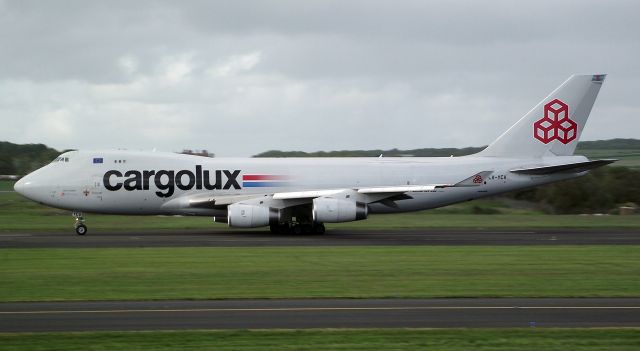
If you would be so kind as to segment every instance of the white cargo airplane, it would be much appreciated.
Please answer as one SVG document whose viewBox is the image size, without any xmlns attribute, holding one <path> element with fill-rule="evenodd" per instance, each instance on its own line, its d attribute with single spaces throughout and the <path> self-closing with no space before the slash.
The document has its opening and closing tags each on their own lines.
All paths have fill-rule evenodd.
<svg viewBox="0 0 640 351">
<path fill-rule="evenodd" d="M 72 151 L 62 154 L 51 163 L 20 179 L 15 185 L 15 190 L 29 199 L 50 206 L 73 211 L 76 221 L 76 234 L 83 235 L 87 231 L 82 212 L 139 215 L 186 215 L 213 216 L 215 221 L 242 228 L 269 226 L 273 232 L 325 232 L 324 223 L 346 222 L 366 219 L 369 214 L 424 210 L 577 177 L 616 160 L 591 160 L 573 154 L 605 75 L 573 75 L 486 148 L 477 154 L 462 157 L 394 158 L 268 158 L 220 159 L 170 153 L 122 151 Z"/>
</svg>

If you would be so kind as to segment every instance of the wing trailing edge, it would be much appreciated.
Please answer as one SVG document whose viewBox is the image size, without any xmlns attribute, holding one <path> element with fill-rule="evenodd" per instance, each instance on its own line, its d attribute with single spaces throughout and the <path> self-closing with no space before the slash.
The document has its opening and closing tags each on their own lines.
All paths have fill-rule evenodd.
<svg viewBox="0 0 640 351">
<path fill-rule="evenodd" d="M 483 184 L 486 177 L 492 173 L 492 171 L 482 171 L 456 183 L 450 184 L 436 184 L 408 185 L 355 188 L 330 189 L 284 192 L 279 192 L 268 194 L 226 195 L 217 196 L 215 195 L 201 195 L 189 196 L 179 199 L 181 206 L 196 208 L 222 208 L 235 203 L 263 198 L 268 200 L 281 201 L 281 205 L 285 207 L 298 205 L 310 202 L 312 199 L 322 197 L 333 197 L 339 195 L 348 195 L 353 199 L 358 198 L 362 201 L 369 203 L 378 202 L 384 200 L 400 200 L 413 198 L 406 193 L 419 192 L 429 192 L 444 188 L 457 187 L 468 187 L 479 186 Z"/>
</svg>

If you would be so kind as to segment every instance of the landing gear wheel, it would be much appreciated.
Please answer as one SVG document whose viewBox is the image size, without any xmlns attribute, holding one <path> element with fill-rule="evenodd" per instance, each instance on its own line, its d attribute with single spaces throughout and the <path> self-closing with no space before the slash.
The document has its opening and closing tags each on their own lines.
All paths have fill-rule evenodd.
<svg viewBox="0 0 640 351">
<path fill-rule="evenodd" d="M 288 234 L 290 231 L 289 225 L 285 223 L 286 224 L 270 225 L 270 232 L 274 234 Z"/>
<path fill-rule="evenodd" d="M 77 224 L 75 228 L 76 234 L 81 235 L 85 235 L 87 231 L 87 229 L 86 225 L 82 224 Z"/>
<path fill-rule="evenodd" d="M 87 231 L 87 228 L 84 222 L 84 218 L 82 212 L 74 211 L 72 214 L 76 221 L 75 224 L 75 230 L 77 235 L 85 235 Z"/>
<path fill-rule="evenodd" d="M 326 230 L 324 224 L 320 223 L 315 225 L 314 224 L 313 231 L 314 233 L 319 234 L 324 234 Z"/>
</svg>

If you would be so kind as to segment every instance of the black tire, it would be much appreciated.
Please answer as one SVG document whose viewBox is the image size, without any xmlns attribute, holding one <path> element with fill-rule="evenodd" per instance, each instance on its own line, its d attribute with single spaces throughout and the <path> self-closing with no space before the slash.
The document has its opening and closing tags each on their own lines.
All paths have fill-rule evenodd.
<svg viewBox="0 0 640 351">
<path fill-rule="evenodd" d="M 280 230 L 280 234 L 291 234 L 292 232 L 292 228 L 290 224 L 286 223 L 282 225 L 281 224 Z"/>
<path fill-rule="evenodd" d="M 85 235 L 87 231 L 87 227 L 83 224 L 80 224 L 76 226 L 75 229 L 77 235 Z"/>
<path fill-rule="evenodd" d="M 291 229 L 288 224 L 284 223 L 286 224 L 274 225 L 270 225 L 270 232 L 274 234 L 289 234 L 291 231 Z"/>
<path fill-rule="evenodd" d="M 292 229 L 292 233 L 296 235 L 301 235 L 303 233 L 303 229 L 301 225 L 294 225 Z"/>
<path fill-rule="evenodd" d="M 319 234 L 324 234 L 326 230 L 324 224 L 320 223 L 321 224 L 316 224 L 313 229 L 314 233 Z"/>
</svg>

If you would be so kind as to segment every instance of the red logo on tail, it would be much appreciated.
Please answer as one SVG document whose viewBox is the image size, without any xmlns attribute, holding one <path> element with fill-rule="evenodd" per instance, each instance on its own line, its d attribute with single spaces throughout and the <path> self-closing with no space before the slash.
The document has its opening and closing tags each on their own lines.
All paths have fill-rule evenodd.
<svg viewBox="0 0 640 351">
<path fill-rule="evenodd" d="M 545 144 L 547 144 L 554 140 L 559 140 L 562 144 L 567 144 L 577 138 L 577 124 L 573 121 L 569 119 L 569 106 L 559 99 L 555 99 L 544 105 L 544 117 L 534 123 L 534 137 Z"/>
</svg>

